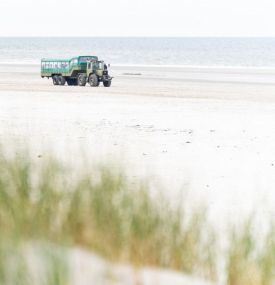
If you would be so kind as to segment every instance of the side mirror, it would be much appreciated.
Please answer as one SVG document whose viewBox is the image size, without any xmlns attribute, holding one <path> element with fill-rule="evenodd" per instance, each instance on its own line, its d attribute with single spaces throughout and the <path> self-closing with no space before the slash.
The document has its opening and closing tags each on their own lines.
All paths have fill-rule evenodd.
<svg viewBox="0 0 275 285">
<path fill-rule="evenodd" d="M 108 64 L 108 68 L 110 68 L 110 66 L 112 65 Z"/>
</svg>

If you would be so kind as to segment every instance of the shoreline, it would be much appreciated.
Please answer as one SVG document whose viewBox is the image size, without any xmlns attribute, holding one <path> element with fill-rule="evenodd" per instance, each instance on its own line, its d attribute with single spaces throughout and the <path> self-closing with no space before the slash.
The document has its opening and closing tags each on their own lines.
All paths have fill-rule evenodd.
<svg viewBox="0 0 275 285">
<path fill-rule="evenodd" d="M 128 67 L 149 68 L 165 68 L 186 69 L 202 69 L 227 70 L 231 70 L 229 69 L 236 70 L 245 70 L 243 71 L 251 70 L 274 71 L 275 73 L 275 66 L 250 66 L 218 65 L 191 65 L 177 64 L 173 65 L 161 64 L 149 64 L 119 63 L 113 63 L 115 64 L 111 64 L 111 66 L 118 67 Z M 21 59 L 17 59 L 17 61 L 0 61 L 1 66 L 5 65 L 34 66 L 40 66 L 40 61 L 36 61 L 30 62 L 29 61 L 17 62 Z"/>
</svg>

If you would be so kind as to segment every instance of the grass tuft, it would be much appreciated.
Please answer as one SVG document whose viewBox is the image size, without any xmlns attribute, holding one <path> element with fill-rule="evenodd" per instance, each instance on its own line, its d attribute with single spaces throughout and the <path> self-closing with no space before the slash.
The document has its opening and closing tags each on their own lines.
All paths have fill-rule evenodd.
<svg viewBox="0 0 275 285">
<path fill-rule="evenodd" d="M 229 285 L 241 285 L 245 284 L 258 285 L 270 285 L 274 284 L 275 276 L 275 229 L 273 225 L 269 226 L 269 231 L 265 238 L 261 241 L 262 235 L 257 237 L 256 234 L 258 233 L 253 225 L 253 220 L 251 218 L 242 225 L 231 229 L 229 250 L 228 254 L 227 283 Z"/>
<path fill-rule="evenodd" d="M 175 209 L 161 196 L 157 198 L 151 198 L 149 188 L 142 183 L 134 186 L 128 182 L 123 174 L 115 173 L 108 167 L 99 167 L 91 169 L 89 175 L 84 175 L 73 178 L 73 173 L 65 169 L 52 159 L 44 160 L 40 163 L 35 163 L 24 153 L 8 159 L 1 154 L 0 159 L 0 226 L 3 238 L 21 244 L 31 240 L 48 241 L 61 245 L 72 246 L 79 246 L 89 249 L 114 262 L 126 262 L 138 266 L 155 266 L 169 268 L 203 276 L 213 280 L 215 276 L 215 243 L 207 239 L 210 231 L 205 216 L 205 210 L 194 210 L 187 215 L 187 209 L 181 205 Z"/>
<path fill-rule="evenodd" d="M 168 268 L 203 277 L 209 280 L 216 280 L 217 257 L 219 250 L 217 235 L 207 221 L 207 211 L 203 206 L 192 209 L 185 200 L 179 201 L 178 206 L 172 205 L 160 194 L 158 198 L 151 196 L 149 187 L 142 182 L 131 184 L 122 173 L 108 166 L 91 168 L 88 174 L 78 174 L 65 168 L 53 159 L 32 160 L 26 152 L 7 157 L 0 153 L 0 284 L 11 285 L 15 284 L 26 285 L 34 284 L 35 275 L 31 272 L 29 256 L 25 249 L 29 243 L 51 244 L 59 248 L 79 246 L 95 252 L 113 262 L 129 263 L 137 267 L 144 266 L 154 266 Z M 275 226 L 271 223 L 268 233 L 260 238 L 251 219 L 239 226 L 232 228 L 229 235 L 224 237 L 229 242 L 228 251 L 226 255 L 227 263 L 227 285 L 273 285 L 275 277 Z M 69 285 L 69 272 L 65 257 L 50 250 L 40 254 L 44 264 L 44 278 L 38 282 L 44 285 Z"/>
</svg>

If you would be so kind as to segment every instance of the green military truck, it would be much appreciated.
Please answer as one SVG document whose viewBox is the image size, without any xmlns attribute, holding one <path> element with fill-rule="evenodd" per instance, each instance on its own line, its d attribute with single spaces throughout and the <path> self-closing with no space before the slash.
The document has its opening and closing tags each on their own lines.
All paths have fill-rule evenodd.
<svg viewBox="0 0 275 285">
<path fill-rule="evenodd" d="M 98 87 L 101 81 L 105 87 L 111 87 L 112 78 L 113 77 L 109 76 L 107 65 L 103 61 L 99 61 L 97 56 L 81 56 L 70 59 L 41 59 L 41 78 L 52 78 L 54 85 L 65 85 L 66 83 L 71 86 L 73 85 L 84 86 L 88 83 L 93 87 Z"/>
</svg>

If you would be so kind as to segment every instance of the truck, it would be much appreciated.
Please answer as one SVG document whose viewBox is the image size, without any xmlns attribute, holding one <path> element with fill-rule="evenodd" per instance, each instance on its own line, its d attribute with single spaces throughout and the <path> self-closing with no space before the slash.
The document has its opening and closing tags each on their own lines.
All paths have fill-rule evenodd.
<svg viewBox="0 0 275 285">
<path fill-rule="evenodd" d="M 56 85 L 65 85 L 67 82 L 67 85 L 71 86 L 73 85 L 84 86 L 88 83 L 93 87 L 98 87 L 102 81 L 104 87 L 110 87 L 112 82 L 113 77 L 109 76 L 108 68 L 104 61 L 98 60 L 98 56 L 80 56 L 69 59 L 41 59 L 41 78 L 52 78 L 53 84 Z"/>
</svg>

